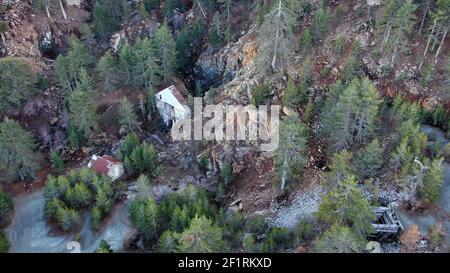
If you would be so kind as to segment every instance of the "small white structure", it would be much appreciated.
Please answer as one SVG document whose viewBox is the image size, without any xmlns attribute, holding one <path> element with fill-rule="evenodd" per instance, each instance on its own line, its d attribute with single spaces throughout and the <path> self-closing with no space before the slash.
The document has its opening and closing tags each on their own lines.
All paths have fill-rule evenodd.
<svg viewBox="0 0 450 273">
<path fill-rule="evenodd" d="M 156 106 L 165 124 L 170 127 L 173 124 L 178 121 L 189 117 L 191 114 L 190 108 L 188 107 L 186 98 L 184 97 L 176 87 L 172 85 L 156 94 Z"/>
<path fill-rule="evenodd" d="M 122 161 L 117 160 L 110 156 L 102 156 L 100 157 L 94 154 L 88 164 L 88 167 L 98 173 L 102 174 L 107 175 L 114 181 L 121 177 L 125 172 Z"/>
</svg>

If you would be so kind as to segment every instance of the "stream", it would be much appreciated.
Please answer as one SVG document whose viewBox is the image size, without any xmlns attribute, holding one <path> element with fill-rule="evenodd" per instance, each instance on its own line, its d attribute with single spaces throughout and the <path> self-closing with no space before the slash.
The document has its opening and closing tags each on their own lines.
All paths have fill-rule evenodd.
<svg viewBox="0 0 450 273">
<path fill-rule="evenodd" d="M 132 230 L 131 224 L 128 218 L 128 208 L 132 202 L 128 201 L 116 205 L 110 215 L 105 221 L 102 229 L 98 232 L 94 232 L 91 227 L 91 214 L 86 212 L 82 217 L 84 219 L 82 227 L 79 231 L 80 243 L 74 242 L 74 238 L 78 232 L 66 233 L 61 233 L 56 227 L 50 226 L 45 217 L 45 201 L 42 190 L 29 194 L 22 194 L 14 199 L 15 213 L 13 219 L 10 225 L 5 231 L 11 243 L 10 253 L 50 253 L 73 252 L 82 252 L 90 253 L 95 251 L 99 245 L 102 239 L 106 240 L 111 246 L 114 252 L 124 252 L 123 242 L 126 237 Z"/>
</svg>

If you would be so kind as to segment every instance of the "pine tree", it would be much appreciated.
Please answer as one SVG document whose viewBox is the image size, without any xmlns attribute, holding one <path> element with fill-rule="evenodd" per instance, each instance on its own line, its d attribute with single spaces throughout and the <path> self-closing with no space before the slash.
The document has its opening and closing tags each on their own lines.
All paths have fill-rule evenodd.
<svg viewBox="0 0 450 273">
<path fill-rule="evenodd" d="M 8 57 L 0 59 L 0 111 L 7 111 L 17 109 L 21 106 L 24 101 L 31 98 L 35 94 L 34 81 L 34 76 L 31 70 L 28 66 L 17 59 L 11 57 Z"/>
<path fill-rule="evenodd" d="M 92 60 L 93 59 L 94 59 L 96 55 L 97 44 L 95 39 L 95 35 L 93 31 L 88 24 L 83 24 L 83 27 L 81 36 L 81 40 L 86 48 Z"/>
<path fill-rule="evenodd" d="M 319 219 L 325 222 L 337 224 L 345 224 L 350 225 L 354 232 L 361 236 L 366 236 L 374 232 L 371 223 L 375 218 L 375 216 L 371 209 L 367 200 L 363 195 L 357 186 L 357 183 L 354 176 L 351 176 L 340 183 L 336 189 L 328 192 L 323 198 L 317 214 Z"/>
<path fill-rule="evenodd" d="M 127 41 L 121 48 L 119 52 L 120 68 L 124 75 L 126 85 L 135 87 L 137 84 L 134 80 L 135 74 L 134 76 L 135 71 L 134 71 L 137 61 L 137 59 L 131 46 Z"/>
<path fill-rule="evenodd" d="M 135 56 L 137 61 L 135 66 L 133 75 L 138 84 L 143 86 L 150 90 L 154 90 L 156 86 L 160 83 L 160 76 L 162 72 L 157 62 L 156 55 L 156 50 L 153 42 L 147 38 L 137 41 L 133 47 Z"/>
<path fill-rule="evenodd" d="M 78 78 L 76 82 L 76 86 L 75 90 L 78 91 L 84 92 L 84 93 L 92 95 L 95 94 L 95 90 L 94 81 L 90 75 L 88 73 L 84 67 L 81 67 L 80 69 Z"/>
<path fill-rule="evenodd" d="M 298 174 L 305 165 L 307 161 L 307 158 L 304 153 L 307 147 L 307 130 L 304 124 L 298 121 L 298 117 L 292 116 L 281 122 L 280 127 L 280 137 L 279 146 L 274 155 L 274 160 L 277 172 L 281 182 L 280 187 L 281 191 L 284 191 L 286 184 L 294 179 L 296 174 Z"/>
<path fill-rule="evenodd" d="M 0 232 L 0 253 L 7 253 L 10 247 L 10 244 L 3 231 L 1 229 Z"/>
<path fill-rule="evenodd" d="M 137 193 L 139 198 L 146 198 L 150 196 L 150 180 L 148 176 L 141 174 L 138 178 L 136 182 Z"/>
<path fill-rule="evenodd" d="M 92 15 L 93 25 L 93 29 L 98 39 L 105 41 L 105 40 L 109 38 L 111 34 L 119 28 L 122 17 L 122 10 L 123 6 L 121 3 L 122 0 L 100 0 L 95 2 L 95 3 Z"/>
<path fill-rule="evenodd" d="M 133 201 L 130 208 L 130 218 L 133 225 L 138 231 L 142 236 L 145 241 L 148 241 L 156 238 L 157 234 L 158 226 L 157 224 L 158 208 L 155 200 L 149 197 L 150 198 L 144 199 L 138 198 Z"/>
<path fill-rule="evenodd" d="M 177 248 L 179 243 L 179 239 L 180 235 L 178 233 L 170 231 L 171 230 L 167 230 L 163 232 L 158 241 L 158 243 L 156 247 L 156 251 L 159 253 L 173 253 L 175 252 Z"/>
<path fill-rule="evenodd" d="M 443 158 L 438 159 L 434 159 L 431 163 L 430 167 L 426 171 L 423 181 L 423 185 L 419 188 L 419 192 L 424 201 L 430 203 L 434 203 L 438 200 L 444 179 L 444 168 L 442 164 Z"/>
<path fill-rule="evenodd" d="M 126 157 L 124 161 L 124 165 L 125 169 L 131 173 L 137 174 L 141 174 L 145 171 L 149 171 L 153 174 L 157 169 L 158 165 L 157 164 L 157 154 L 154 146 L 146 142 L 144 142 L 135 148 L 134 148 L 130 155 Z"/>
<path fill-rule="evenodd" d="M 287 86 L 283 94 L 282 101 L 285 106 L 295 109 L 299 107 L 303 103 L 307 102 L 308 96 L 308 92 L 307 85 L 305 81 L 301 81 L 298 85 L 290 78 L 288 81 Z"/>
<path fill-rule="evenodd" d="M 324 126 L 324 131 L 330 134 L 329 139 L 336 151 L 349 148 L 353 143 L 364 143 L 373 133 L 376 120 L 377 122 L 380 102 L 378 91 L 368 78 L 361 80 L 355 79 L 345 88 L 341 92 L 339 86 L 335 86 L 337 92 L 341 94 L 333 94 L 328 98 L 327 105 L 328 111 L 324 112 L 323 122 Z"/>
<path fill-rule="evenodd" d="M 313 43 L 312 34 L 311 36 L 310 28 L 307 28 L 303 33 L 300 40 L 300 44 L 302 55 L 305 56 L 311 53 L 310 51 L 311 51 Z"/>
<path fill-rule="evenodd" d="M 60 155 L 58 151 L 54 150 L 51 150 L 50 153 L 50 160 L 52 164 L 52 168 L 57 172 L 60 173 L 64 170 L 64 162 Z"/>
<path fill-rule="evenodd" d="M 415 13 L 418 6 L 411 0 L 400 1 L 398 0 L 393 0 L 388 3 L 385 14 L 380 23 L 384 28 L 385 30 L 383 38 L 381 52 L 382 52 L 385 45 L 391 55 L 391 65 L 393 65 L 398 54 L 398 51 L 405 51 L 409 42 L 408 36 L 410 35 L 414 27 L 416 18 Z"/>
<path fill-rule="evenodd" d="M 132 152 L 140 143 L 138 135 L 134 132 L 130 132 L 126 137 L 119 150 L 119 157 L 122 161 L 123 160 L 132 153 Z"/>
<path fill-rule="evenodd" d="M 335 224 L 317 239 L 314 246 L 314 252 L 321 253 L 359 253 L 363 251 L 366 245 L 365 239 L 348 227 L 344 225 Z"/>
<path fill-rule="evenodd" d="M 358 171 L 362 178 L 368 178 L 373 176 L 377 174 L 377 172 L 381 169 L 383 161 L 383 150 L 379 143 L 378 139 L 373 139 L 364 149 L 359 151 L 359 152 L 356 156 L 356 160 L 358 168 Z"/>
<path fill-rule="evenodd" d="M 273 9 L 265 16 L 264 22 L 261 27 L 260 33 L 258 39 L 259 46 L 257 63 L 258 61 L 258 67 L 264 72 L 268 71 L 270 68 L 272 72 L 283 66 L 293 45 L 293 39 L 294 37 L 293 30 L 296 25 L 297 17 L 282 0 L 278 0 L 274 5 Z"/>
<path fill-rule="evenodd" d="M 224 242 L 222 229 L 216 225 L 209 219 L 204 216 L 195 216 L 192 220 L 188 229 L 184 230 L 181 234 L 179 240 L 179 244 L 175 252 L 186 253 L 205 253 L 226 252 L 230 247 Z"/>
<path fill-rule="evenodd" d="M 339 185 L 343 181 L 349 178 L 353 173 L 352 164 L 351 166 L 352 153 L 345 150 L 333 154 L 332 158 L 332 162 L 330 166 L 329 165 L 330 170 L 327 174 L 327 186 L 329 190 L 335 190 Z"/>
<path fill-rule="evenodd" d="M 330 11 L 326 8 L 322 6 L 315 12 L 311 26 L 311 36 L 314 44 L 316 45 L 320 43 L 325 37 L 325 36 L 328 31 L 331 16 Z"/>
<path fill-rule="evenodd" d="M 88 95 L 84 92 L 80 91 L 74 91 L 69 98 L 69 123 L 71 124 L 78 130 L 83 133 L 84 138 L 88 139 L 98 128 L 98 118 L 95 107 L 92 101 Z"/>
<path fill-rule="evenodd" d="M 95 252 L 98 253 L 113 253 L 113 250 L 112 250 L 110 245 L 104 240 L 102 239 L 100 243 L 98 248 L 97 248 Z"/>
<path fill-rule="evenodd" d="M 134 106 L 125 96 L 121 101 L 119 108 L 119 123 L 121 126 L 121 130 L 126 131 L 128 132 L 138 128 L 139 127 L 138 118 L 136 114 L 134 108 Z"/>
<path fill-rule="evenodd" d="M 80 209 L 83 208 L 87 206 L 91 203 L 92 195 L 90 191 L 86 186 L 86 185 L 82 183 L 78 183 L 73 187 L 69 187 L 66 192 L 65 195 L 65 200 L 67 200 L 67 202 L 70 208 Z"/>
<path fill-rule="evenodd" d="M 176 43 L 171 34 L 166 20 L 155 33 L 155 42 L 158 54 L 160 58 L 161 68 L 164 79 L 166 81 L 171 77 L 175 69 L 175 65 L 176 65 L 175 61 L 176 55 Z"/>
<path fill-rule="evenodd" d="M 191 39 L 190 34 L 186 27 L 185 27 L 177 34 L 176 41 L 176 53 L 177 51 L 176 64 L 177 70 L 182 73 L 187 71 L 186 70 L 189 68 L 189 64 L 192 62 L 191 57 Z"/>
<path fill-rule="evenodd" d="M 0 226 L 3 226 L 8 218 L 13 209 L 13 205 L 14 205 L 12 197 L 7 193 L 0 187 Z"/>
<path fill-rule="evenodd" d="M 73 228 L 79 224 L 80 222 L 80 215 L 76 210 L 62 206 L 56 209 L 56 219 L 60 227 L 63 231 L 67 231 Z"/>
<path fill-rule="evenodd" d="M 6 118 L 0 125 L 0 169 L 3 178 L 14 180 L 18 179 L 22 181 L 35 177 L 35 173 L 39 168 L 39 155 L 36 151 L 37 146 L 31 134 L 22 128 L 22 126 L 16 121 Z"/>
<path fill-rule="evenodd" d="M 99 73 L 99 77 L 102 83 L 103 88 L 109 92 L 113 92 L 120 82 L 120 75 L 118 75 L 118 65 L 117 61 L 110 53 L 106 53 L 99 61 L 97 65 L 97 72 Z"/>
</svg>

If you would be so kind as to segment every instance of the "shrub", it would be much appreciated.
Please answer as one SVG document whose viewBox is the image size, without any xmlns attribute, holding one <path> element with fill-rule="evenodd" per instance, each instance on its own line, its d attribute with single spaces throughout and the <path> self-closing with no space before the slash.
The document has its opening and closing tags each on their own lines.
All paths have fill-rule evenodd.
<svg viewBox="0 0 450 273">
<path fill-rule="evenodd" d="M 265 232 L 266 226 L 264 216 L 260 215 L 257 215 L 251 219 L 248 225 L 248 228 L 249 232 L 257 234 L 261 234 Z"/>
<path fill-rule="evenodd" d="M 10 245 L 8 240 L 5 235 L 3 231 L 0 230 L 0 253 L 4 253 L 8 252 Z"/>
<path fill-rule="evenodd" d="M 7 219 L 12 211 L 13 207 L 13 201 L 10 195 L 5 192 L 4 192 L 2 188 L 0 188 L 0 227 L 4 224 Z"/>
</svg>

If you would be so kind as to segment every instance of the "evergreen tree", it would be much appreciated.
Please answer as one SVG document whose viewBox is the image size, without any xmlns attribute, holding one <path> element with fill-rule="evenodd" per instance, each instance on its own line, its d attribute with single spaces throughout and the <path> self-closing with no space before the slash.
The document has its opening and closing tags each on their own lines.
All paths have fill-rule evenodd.
<svg viewBox="0 0 450 273">
<path fill-rule="evenodd" d="M 100 243 L 98 248 L 97 248 L 95 252 L 98 253 L 113 253 L 113 250 L 112 250 L 110 245 L 104 240 L 102 239 Z"/>
<path fill-rule="evenodd" d="M 224 241 L 222 235 L 223 237 L 222 229 L 216 225 L 209 219 L 204 216 L 195 216 L 192 220 L 188 229 L 184 230 L 181 234 L 179 240 L 179 244 L 175 252 L 186 253 L 209 253 L 224 252 L 228 251 L 229 247 Z"/>
<path fill-rule="evenodd" d="M 342 224 L 349 225 L 359 236 L 366 236 L 374 232 L 371 223 L 375 218 L 375 216 L 371 209 L 367 200 L 358 188 L 357 183 L 354 176 L 351 176 L 340 183 L 336 189 L 329 192 L 324 196 L 317 215 L 319 219 L 325 222 L 337 224 Z"/>
<path fill-rule="evenodd" d="M 274 71 L 283 66 L 293 45 L 293 39 L 294 37 L 293 30 L 296 25 L 297 17 L 282 0 L 277 0 L 273 8 L 265 17 L 264 22 L 261 27 L 260 33 L 258 39 L 259 46 L 257 63 L 258 61 L 258 66 L 264 72 L 270 69 L 274 72 Z"/>
<path fill-rule="evenodd" d="M 13 204 L 14 206 L 13 200 L 9 194 L 7 193 L 0 187 L 0 227 L 4 225 L 9 216 L 13 209 Z"/>
<path fill-rule="evenodd" d="M 423 185 L 419 188 L 419 192 L 424 201 L 430 203 L 434 203 L 438 200 L 440 193 L 441 188 L 444 180 L 444 168 L 442 164 L 443 158 L 435 159 L 431 162 L 431 166 L 426 171 L 423 181 Z"/>
<path fill-rule="evenodd" d="M 63 206 L 61 206 L 57 208 L 56 213 L 56 219 L 60 227 L 63 231 L 67 231 L 73 228 L 79 224 L 81 219 L 79 214 L 76 210 Z"/>
<path fill-rule="evenodd" d="M 119 150 L 119 158 L 122 160 L 129 156 L 136 147 L 139 146 L 140 143 L 138 135 L 134 132 L 130 132 L 126 137 Z"/>
<path fill-rule="evenodd" d="M 98 119 L 95 107 L 89 96 L 85 92 L 79 91 L 75 91 L 70 95 L 69 100 L 69 122 L 78 130 L 83 133 L 84 138 L 89 138 L 98 128 Z"/>
<path fill-rule="evenodd" d="M 83 24 L 82 32 L 81 35 L 81 39 L 91 58 L 92 59 L 94 59 L 96 55 L 97 44 L 95 39 L 95 35 L 93 31 L 88 24 Z"/>
<path fill-rule="evenodd" d="M 91 203 L 92 195 L 90 191 L 86 186 L 86 185 L 82 183 L 78 183 L 73 187 L 69 187 L 66 192 L 65 195 L 65 200 L 67 200 L 67 202 L 70 208 L 80 209 L 83 208 L 87 206 Z"/>
<path fill-rule="evenodd" d="M 138 128 L 139 127 L 138 118 L 135 112 L 133 104 L 125 97 L 121 100 L 121 102 L 119 108 L 119 123 L 121 126 L 121 130 L 128 132 Z"/>
<path fill-rule="evenodd" d="M 311 53 L 310 51 L 311 51 L 313 43 L 312 34 L 311 36 L 310 28 L 307 28 L 303 33 L 300 40 L 300 46 L 303 57 Z"/>
<path fill-rule="evenodd" d="M 31 70 L 28 66 L 17 59 L 11 57 L 8 57 L 0 59 L 0 111 L 7 111 L 19 108 L 25 100 L 30 99 L 35 93 L 35 89 L 33 85 L 34 81 L 34 76 Z"/>
<path fill-rule="evenodd" d="M 119 69 L 117 61 L 110 53 L 106 53 L 99 61 L 97 65 L 97 72 L 99 73 L 99 77 L 102 83 L 103 88 L 109 92 L 112 93 L 119 84 L 120 80 L 120 73 L 118 76 L 118 69 Z"/>
<path fill-rule="evenodd" d="M 334 92 L 339 92 L 341 94 L 332 94 L 328 99 L 327 105 L 328 111 L 325 111 L 323 120 L 324 126 L 324 132 L 329 134 L 329 139 L 333 145 L 333 148 L 337 151 L 348 148 L 355 143 L 363 143 L 373 134 L 375 122 L 377 121 L 380 102 L 378 91 L 368 78 L 361 80 L 355 79 L 344 89 L 340 92 L 339 87 Z"/>
<path fill-rule="evenodd" d="M 134 46 L 134 51 L 137 61 L 135 66 L 133 75 L 138 84 L 144 86 L 149 90 L 154 90 L 156 86 L 160 83 L 160 75 L 163 73 L 157 63 L 156 54 L 156 50 L 152 41 L 145 37 L 145 39 L 137 41 Z"/>
<path fill-rule="evenodd" d="M 298 86 L 291 78 L 288 81 L 287 86 L 284 92 L 282 100 L 284 105 L 291 108 L 295 109 L 299 107 L 301 104 L 306 102 L 307 100 L 308 93 L 307 92 L 307 86 L 304 80 Z"/>
<path fill-rule="evenodd" d="M 176 39 L 176 53 L 177 51 L 176 64 L 177 70 L 182 73 L 186 71 L 189 67 L 190 63 L 192 62 L 191 57 L 191 51 L 192 51 L 190 43 L 191 43 L 191 39 L 190 34 L 186 27 L 185 27 L 177 34 Z"/>
<path fill-rule="evenodd" d="M 171 77 L 175 69 L 175 65 L 176 65 L 175 61 L 176 55 L 176 44 L 169 29 L 167 22 L 165 21 L 155 33 L 155 42 L 158 54 L 160 58 L 161 68 L 164 79 L 166 81 Z"/>
<path fill-rule="evenodd" d="M 76 82 L 76 86 L 75 90 L 78 91 L 84 92 L 84 93 L 92 95 L 95 94 L 95 90 L 94 81 L 90 75 L 88 73 L 84 67 L 81 67 L 80 69 L 78 78 Z"/>
<path fill-rule="evenodd" d="M 124 165 L 125 169 L 131 173 L 136 174 L 140 174 L 146 171 L 153 173 L 157 170 L 157 154 L 155 149 L 153 145 L 146 143 L 148 142 L 144 142 L 135 148 L 134 148 L 130 155 L 125 158 Z"/>
<path fill-rule="evenodd" d="M 158 241 L 157 248 L 156 246 L 156 251 L 160 253 L 174 253 L 178 247 L 180 234 L 177 233 L 169 230 L 167 230 L 163 232 Z"/>
<path fill-rule="evenodd" d="M 156 238 L 157 234 L 158 226 L 157 224 L 158 208 L 155 200 L 149 197 L 150 198 L 144 199 L 138 198 L 133 201 L 130 208 L 130 218 L 133 225 L 138 231 L 142 236 L 145 241 L 148 241 Z"/>
<path fill-rule="evenodd" d="M 378 140 L 379 139 L 375 139 L 371 142 L 362 150 L 356 155 L 356 160 L 358 168 L 359 174 L 364 178 L 368 178 L 373 176 L 377 174 L 377 172 L 381 169 L 383 161 L 383 151 Z"/>
<path fill-rule="evenodd" d="M 138 85 L 134 82 L 134 69 L 137 62 L 137 59 L 130 44 L 127 41 L 120 49 L 119 53 L 120 67 L 124 75 L 126 85 L 130 86 L 134 86 Z"/>
<path fill-rule="evenodd" d="M 14 180 L 18 179 L 22 181 L 27 179 L 34 178 L 36 172 L 39 168 L 39 155 L 36 151 L 37 146 L 31 134 L 22 128 L 20 124 L 14 120 L 6 118 L 0 125 L 0 170 L 3 178 Z"/>
<path fill-rule="evenodd" d="M 280 137 L 279 146 L 274 155 L 274 160 L 277 172 L 281 182 L 280 188 L 283 192 L 286 184 L 294 179 L 296 174 L 305 166 L 307 159 L 304 153 L 307 147 L 307 130 L 304 124 L 297 120 L 299 118 L 294 116 L 282 121 L 280 125 Z"/>
<path fill-rule="evenodd" d="M 311 24 L 311 36 L 314 44 L 316 45 L 320 43 L 325 37 L 326 33 L 328 32 L 331 15 L 329 10 L 326 8 L 322 6 L 315 12 L 312 23 Z"/>
<path fill-rule="evenodd" d="M 100 0 L 95 2 L 95 3 L 92 15 L 93 25 L 93 29 L 95 33 L 97 38 L 104 41 L 109 38 L 111 34 L 119 28 L 122 17 L 122 10 L 124 6 L 120 3 L 124 0 Z"/>
<path fill-rule="evenodd" d="M 314 252 L 321 253 L 359 253 L 363 251 L 366 245 L 365 239 L 348 227 L 344 225 L 335 224 L 321 236 L 315 241 Z"/>
<path fill-rule="evenodd" d="M 53 170 L 54 170 L 59 173 L 61 173 L 64 169 L 64 162 L 60 155 L 58 151 L 54 150 L 51 150 L 50 153 L 50 162 L 51 160 Z"/>
<path fill-rule="evenodd" d="M 4 233 L 1 229 L 0 231 L 0 253 L 7 253 L 10 247 L 10 246 L 9 242 Z"/>
<path fill-rule="evenodd" d="M 332 162 L 330 166 L 329 165 L 330 170 L 327 174 L 327 185 L 329 190 L 335 190 L 339 185 L 343 181 L 347 179 L 352 176 L 353 172 L 351 162 L 352 157 L 352 153 L 345 150 L 333 154 L 332 158 Z"/>
</svg>

